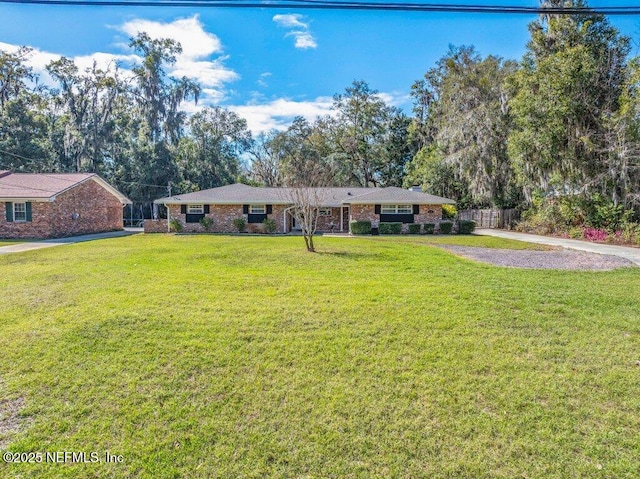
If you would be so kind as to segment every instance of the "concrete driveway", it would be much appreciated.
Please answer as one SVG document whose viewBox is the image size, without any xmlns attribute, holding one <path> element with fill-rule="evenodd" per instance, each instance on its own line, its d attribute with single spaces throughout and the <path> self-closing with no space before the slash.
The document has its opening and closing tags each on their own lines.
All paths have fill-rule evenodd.
<svg viewBox="0 0 640 479">
<path fill-rule="evenodd" d="M 0 254 L 18 253 L 28 251 L 70 244 L 101 239 L 114 238 L 127 236 L 140 233 L 139 229 L 129 228 L 122 231 L 118 231 L 85 235 L 70 237 L 52 239 L 37 241 L 21 243 L 0 247 Z"/>
<path fill-rule="evenodd" d="M 542 236 L 495 229 L 476 229 L 473 234 L 497 237 L 547 245 L 554 246 L 606 255 L 610 255 L 624 258 L 640 266 L 640 248 L 627 247 L 621 246 L 589 242 L 585 241 Z"/>
</svg>

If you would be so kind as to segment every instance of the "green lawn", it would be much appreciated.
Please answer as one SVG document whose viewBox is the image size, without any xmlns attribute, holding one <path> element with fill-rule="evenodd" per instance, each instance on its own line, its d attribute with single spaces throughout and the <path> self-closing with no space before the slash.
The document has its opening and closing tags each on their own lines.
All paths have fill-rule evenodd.
<svg viewBox="0 0 640 479">
<path fill-rule="evenodd" d="M 7 246 L 20 243 L 25 242 L 24 240 L 2 239 L 0 239 L 0 247 Z"/>
<path fill-rule="evenodd" d="M 498 268 L 462 259 L 427 244 L 434 238 L 317 238 L 319 254 L 306 254 L 300 237 L 254 237 L 137 235 L 0 257 L 0 421 L 3 404 L 20 404 L 22 427 L 18 433 L 0 433 L 11 452 L 84 451 L 124 455 L 122 464 L 3 464 L 0 459 L 0 477 L 43 478 L 356 478 L 635 478 L 640 476 L 640 307 L 640 270 L 626 269 L 610 272 L 571 272 Z M 496 238 L 468 238 L 454 240 L 487 246 Z M 514 242 L 493 242 L 494 247 L 514 246 Z"/>
</svg>

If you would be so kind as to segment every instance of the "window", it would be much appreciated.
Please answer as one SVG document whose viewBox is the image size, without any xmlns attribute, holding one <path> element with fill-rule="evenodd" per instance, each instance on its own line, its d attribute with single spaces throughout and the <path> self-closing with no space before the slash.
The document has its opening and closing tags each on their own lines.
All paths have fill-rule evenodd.
<svg viewBox="0 0 640 479">
<path fill-rule="evenodd" d="M 267 214 L 266 211 L 266 205 L 250 205 L 249 210 L 249 214 Z"/>
<path fill-rule="evenodd" d="M 413 214 L 413 209 L 412 205 L 381 205 L 381 214 Z"/>
<path fill-rule="evenodd" d="M 319 216 L 332 216 L 332 209 L 330 208 L 319 208 Z"/>
<path fill-rule="evenodd" d="M 187 208 L 187 213 L 190 214 L 204 214 L 204 205 L 202 204 L 189 204 Z"/>
<path fill-rule="evenodd" d="M 27 220 L 27 212 L 26 203 L 15 203 L 13 204 L 14 212 L 14 221 L 17 222 L 26 222 Z"/>
</svg>

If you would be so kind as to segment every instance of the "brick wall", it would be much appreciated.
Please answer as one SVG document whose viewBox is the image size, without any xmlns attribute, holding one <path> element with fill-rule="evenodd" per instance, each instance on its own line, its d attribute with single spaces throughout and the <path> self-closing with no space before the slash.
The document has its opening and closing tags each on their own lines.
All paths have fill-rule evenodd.
<svg viewBox="0 0 640 479">
<path fill-rule="evenodd" d="M 442 205 L 419 205 L 419 214 L 414 215 L 414 222 L 419 224 L 430 223 L 439 224 L 442 218 Z M 375 205 L 358 205 L 351 205 L 350 216 L 350 221 L 371 221 L 373 226 L 379 225 L 379 215 L 375 214 Z M 403 232 L 408 232 L 408 225 L 403 223 Z"/>
<path fill-rule="evenodd" d="M 340 208 L 331 208 L 331 216 L 318 216 L 317 229 L 319 231 L 331 231 L 331 222 L 334 226 L 333 232 L 340 232 Z"/>
<path fill-rule="evenodd" d="M 374 226 L 379 223 L 379 215 L 375 214 L 375 205 L 366 205 L 356 204 L 350 206 L 350 217 L 349 221 L 371 221 Z"/>
<path fill-rule="evenodd" d="M 209 232 L 222 233 L 232 233 L 237 232 L 237 228 L 232 224 L 235 218 L 242 217 L 247 221 L 247 215 L 243 213 L 243 205 L 209 205 L 210 214 L 204 215 L 213 219 L 213 225 Z M 176 219 L 182 223 L 184 232 L 205 232 L 205 229 L 198 223 L 186 223 L 186 215 L 180 213 L 181 209 L 181 205 L 168 205 L 171 220 Z M 286 207 L 282 205 L 272 205 L 272 213 L 267 216 L 276 222 L 277 232 L 282 234 L 283 228 L 283 219 L 284 211 Z M 247 223 L 246 231 L 253 233 L 265 233 L 264 224 L 251 224 Z"/>
<path fill-rule="evenodd" d="M 158 219 L 156 220 L 152 219 L 144 219 L 144 233 L 168 233 L 167 219 Z"/>
<path fill-rule="evenodd" d="M 32 222 L 6 222 L 5 202 L 0 202 L 0 237 L 11 238 L 52 238 L 119 230 L 123 230 L 123 220 L 122 205 L 118 199 L 93 180 L 88 180 L 57 196 L 54 202 L 32 202 Z"/>
</svg>

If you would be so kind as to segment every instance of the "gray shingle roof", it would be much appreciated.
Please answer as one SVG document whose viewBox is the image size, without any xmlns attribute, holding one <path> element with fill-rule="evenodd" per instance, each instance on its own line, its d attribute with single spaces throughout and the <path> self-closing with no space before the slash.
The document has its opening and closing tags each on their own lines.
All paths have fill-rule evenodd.
<svg viewBox="0 0 640 479">
<path fill-rule="evenodd" d="M 396 187 L 389 187 L 385 188 L 379 188 L 371 189 L 366 193 L 356 197 L 349 201 L 345 201 L 345 203 L 356 204 L 428 204 L 432 205 L 443 204 L 455 204 L 455 201 L 442 197 L 420 192 L 411 191 Z"/>
<path fill-rule="evenodd" d="M 242 184 L 235 184 L 155 200 L 155 204 L 292 204 L 289 188 L 254 187 Z M 453 200 L 423 193 L 410 191 L 395 187 L 383 188 L 337 187 L 321 188 L 322 192 L 319 196 L 323 199 L 320 206 L 333 207 L 338 207 L 345 204 L 456 204 Z"/>
</svg>

